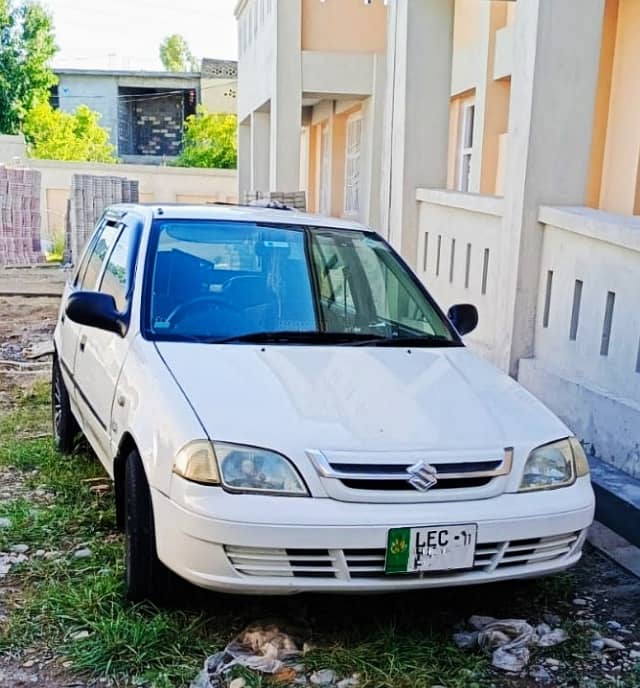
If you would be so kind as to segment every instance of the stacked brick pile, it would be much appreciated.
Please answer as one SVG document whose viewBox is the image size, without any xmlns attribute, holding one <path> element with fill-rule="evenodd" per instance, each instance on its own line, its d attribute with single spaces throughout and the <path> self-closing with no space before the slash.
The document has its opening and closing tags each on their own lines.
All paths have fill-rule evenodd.
<svg viewBox="0 0 640 688">
<path fill-rule="evenodd" d="M 77 174 L 72 177 L 71 193 L 67 210 L 66 233 L 66 245 L 65 260 L 71 262 L 77 262 L 84 247 L 106 207 L 119 203 L 137 203 L 139 199 L 139 182 L 122 177 L 106 176 L 98 176 Z"/>
<path fill-rule="evenodd" d="M 256 204 L 260 202 L 268 203 L 269 201 L 283 204 L 291 208 L 304 212 L 306 211 L 306 191 L 290 192 L 271 192 L 249 191 L 245 193 L 243 201 L 246 204 Z"/>
<path fill-rule="evenodd" d="M 41 174 L 36 170 L 7 167 L 0 165 L 0 265 L 26 265 L 39 263 L 44 260 L 41 245 L 41 213 L 40 208 Z"/>
</svg>

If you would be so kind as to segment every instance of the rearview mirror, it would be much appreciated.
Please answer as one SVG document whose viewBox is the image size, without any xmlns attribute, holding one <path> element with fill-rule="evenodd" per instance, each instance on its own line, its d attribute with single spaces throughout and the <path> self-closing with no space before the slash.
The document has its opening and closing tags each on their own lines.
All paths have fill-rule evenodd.
<svg viewBox="0 0 640 688">
<path fill-rule="evenodd" d="M 463 336 L 473 331 L 477 327 L 478 321 L 478 312 L 476 306 L 469 304 L 459 304 L 451 307 L 448 312 L 448 317 L 460 335 Z"/>
<path fill-rule="evenodd" d="M 126 323 L 117 309 L 113 296 L 99 292 L 79 291 L 70 295 L 66 305 L 65 314 L 69 319 L 78 324 L 113 332 L 123 337 L 126 332 Z"/>
</svg>

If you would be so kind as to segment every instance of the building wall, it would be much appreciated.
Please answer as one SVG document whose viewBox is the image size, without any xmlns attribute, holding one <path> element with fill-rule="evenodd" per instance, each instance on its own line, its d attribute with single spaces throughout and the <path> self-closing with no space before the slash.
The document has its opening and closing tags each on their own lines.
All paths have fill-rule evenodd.
<svg viewBox="0 0 640 688">
<path fill-rule="evenodd" d="M 48 236 L 64 230 L 64 220 L 73 174 L 84 174 L 126 177 L 140 182 L 140 202 L 175 203 L 196 203 L 222 201 L 234 203 L 237 199 L 237 174 L 235 170 L 218 170 L 187 168 L 155 167 L 140 165 L 84 163 L 29 159 L 23 162 L 29 166 L 42 172 L 42 199 L 43 235 Z"/>
<path fill-rule="evenodd" d="M 100 125 L 109 130 L 111 143 L 117 147 L 118 143 L 118 77 L 110 75 L 100 75 L 60 74 L 58 87 L 59 101 L 59 106 L 62 111 L 73 112 L 79 105 L 86 105 L 91 109 L 101 114 Z"/>
<path fill-rule="evenodd" d="M 23 135 L 0 135 L 0 163 L 4 163 L 11 162 L 15 157 L 22 159 L 26 158 L 27 153 L 25 141 Z"/>
<path fill-rule="evenodd" d="M 611 91 L 602 176 L 602 185 L 599 204 L 601 208 L 608 211 L 629 214 L 640 211 L 636 205 L 640 142 L 640 68 L 640 3 L 636 0 L 620 0 L 619 4 L 611 84 Z"/>
<path fill-rule="evenodd" d="M 201 81 L 201 104 L 211 113 L 237 114 L 237 79 L 209 79 L 203 78 Z"/>
<path fill-rule="evenodd" d="M 302 0 L 302 50 L 329 52 L 360 52 L 364 53 L 383 52 L 386 47 L 386 35 L 387 11 L 382 0 L 374 0 L 373 5 L 367 6 L 360 0 L 332 0 L 322 3 L 317 0 Z"/>
</svg>

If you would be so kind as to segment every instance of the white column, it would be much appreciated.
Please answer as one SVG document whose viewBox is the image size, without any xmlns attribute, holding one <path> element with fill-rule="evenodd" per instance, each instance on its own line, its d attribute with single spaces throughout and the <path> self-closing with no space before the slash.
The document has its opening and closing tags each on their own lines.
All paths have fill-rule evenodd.
<svg viewBox="0 0 640 688">
<path fill-rule="evenodd" d="M 301 0 L 276 0 L 276 9 L 274 33 L 274 49 L 273 62 L 274 68 L 271 104 L 270 169 L 270 191 L 299 191 L 301 115 L 302 111 L 301 20 Z"/>
<path fill-rule="evenodd" d="M 238 157 L 237 161 L 238 169 L 238 201 L 242 203 L 244 193 L 251 188 L 250 178 L 251 176 L 251 154 L 250 147 L 251 132 L 250 119 L 248 118 L 243 122 L 238 125 Z"/>
<path fill-rule="evenodd" d="M 586 198 L 604 10 L 604 0 L 528 0 L 518 3 L 514 40 L 514 55 L 510 112 L 509 154 L 506 164 L 505 209 L 502 231 L 499 318 L 497 325 L 498 359 L 501 366 L 515 376 L 520 358 L 532 357 L 534 351 L 534 333 L 543 231 L 538 219 L 539 205 L 584 205 Z"/>
<path fill-rule="evenodd" d="M 269 179 L 270 167 L 269 163 L 271 139 L 270 136 L 270 114 L 267 112 L 253 112 L 251 115 L 251 171 L 250 186 L 251 190 L 264 192 L 269 191 Z"/>
<path fill-rule="evenodd" d="M 386 74 L 385 57 L 382 53 L 374 56 L 374 81 L 372 94 L 363 105 L 363 133 L 361 157 L 360 221 L 377 230 L 381 228 L 380 207 L 380 197 L 382 177 L 382 172 L 380 162 L 380 144 L 382 139 L 385 113 L 385 82 Z"/>
<path fill-rule="evenodd" d="M 383 178 L 381 218 L 383 231 L 408 262 L 414 267 L 417 259 L 417 245 L 418 209 L 415 190 L 420 187 L 445 187 L 447 170 L 449 114 L 451 75 L 454 1 L 450 0 L 396 0 L 389 5 L 387 65 L 387 99 L 383 154 Z"/>
</svg>

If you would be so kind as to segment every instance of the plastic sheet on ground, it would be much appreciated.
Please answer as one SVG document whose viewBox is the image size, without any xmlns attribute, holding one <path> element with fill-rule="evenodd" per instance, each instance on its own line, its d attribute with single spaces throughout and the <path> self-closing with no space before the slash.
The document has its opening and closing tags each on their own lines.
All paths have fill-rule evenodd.
<svg viewBox="0 0 640 688">
<path fill-rule="evenodd" d="M 241 633 L 222 651 L 208 658 L 202 671 L 189 688 L 224 688 L 227 684 L 227 677 L 231 669 L 236 666 L 242 666 L 251 670 L 267 674 L 276 674 L 284 670 L 288 663 L 294 663 L 303 653 L 303 642 L 298 632 L 289 630 L 285 631 L 282 626 L 275 624 L 250 626 Z"/>
<path fill-rule="evenodd" d="M 547 623 L 534 626 L 523 620 L 512 619 L 500 620 L 490 617 L 472 616 L 468 622 L 473 630 L 456 633 L 453 637 L 455 643 L 459 648 L 467 649 L 478 647 L 492 654 L 492 664 L 495 668 L 510 672 L 519 672 L 530 662 L 530 649 L 536 647 L 550 647 L 560 644 L 568 639 L 568 634 L 562 628 L 552 629 Z"/>
</svg>

